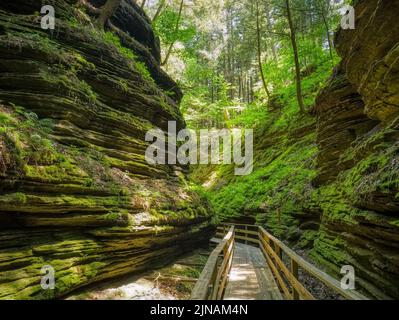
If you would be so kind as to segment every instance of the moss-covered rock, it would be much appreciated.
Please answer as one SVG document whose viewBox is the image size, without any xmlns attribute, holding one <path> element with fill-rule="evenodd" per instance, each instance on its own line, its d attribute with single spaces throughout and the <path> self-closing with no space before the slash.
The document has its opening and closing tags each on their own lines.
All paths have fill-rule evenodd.
<svg viewBox="0 0 399 320">
<path fill-rule="evenodd" d="M 399 204 L 397 195 L 399 190 L 398 175 L 399 151 L 398 141 L 399 137 L 397 87 L 399 83 L 397 68 L 398 25 L 397 21 L 398 3 L 394 1 L 381 2 L 373 1 L 358 1 L 356 5 L 356 13 L 358 17 L 355 30 L 340 30 L 337 34 L 337 49 L 342 59 L 332 78 L 318 98 L 316 109 L 319 122 L 317 136 L 320 152 L 318 158 L 319 173 L 314 183 L 319 187 L 313 196 L 313 202 L 318 204 L 322 211 L 322 224 L 312 251 L 312 257 L 338 276 L 342 265 L 349 264 L 355 267 L 358 286 L 372 296 L 378 298 L 399 297 L 399 235 L 398 220 Z"/>
<path fill-rule="evenodd" d="M 50 0 L 57 12 L 56 31 L 48 32 L 40 29 L 40 1 L 18 0 L 16 5 L 1 2 L 0 8 L 0 299 L 56 298 L 89 283 L 167 263 L 175 257 L 206 241 L 212 231 L 210 211 L 205 201 L 190 185 L 177 167 L 148 165 L 144 156 L 148 143 L 144 139 L 146 131 L 155 127 L 166 129 L 168 120 L 176 120 L 180 128 L 185 125 L 177 104 L 181 90 L 174 88 L 175 96 L 169 94 L 174 82 L 163 73 L 152 54 L 157 55 L 155 46 L 152 53 L 142 49 L 145 43 L 154 43 L 155 39 L 140 38 L 123 29 L 123 22 L 118 25 L 125 34 L 120 38 L 109 30 L 101 31 L 95 29 L 77 1 Z M 124 3 L 123 10 L 118 11 L 115 19 L 124 19 L 124 23 L 139 17 L 149 35 L 153 34 L 144 13 L 137 6 Z M 55 290 L 43 290 L 40 283 L 42 278 L 41 267 L 51 265 L 55 271 Z"/>
</svg>

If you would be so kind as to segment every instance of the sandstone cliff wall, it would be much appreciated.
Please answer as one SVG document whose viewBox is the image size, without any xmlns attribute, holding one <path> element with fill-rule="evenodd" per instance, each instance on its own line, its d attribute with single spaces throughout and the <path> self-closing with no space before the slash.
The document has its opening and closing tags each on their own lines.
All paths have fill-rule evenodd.
<svg viewBox="0 0 399 320">
<path fill-rule="evenodd" d="M 320 151 L 318 158 L 319 173 L 315 183 L 319 189 L 318 203 L 322 213 L 320 233 L 313 250 L 313 257 L 338 274 L 341 265 L 350 264 L 356 267 L 358 284 L 376 298 L 399 297 L 399 112 L 399 25 L 396 20 L 399 13 L 399 3 L 395 1 L 356 1 L 356 30 L 339 30 L 336 37 L 336 46 L 342 61 L 328 85 L 319 96 L 316 107 L 318 118 L 317 140 Z"/>
<path fill-rule="evenodd" d="M 177 104 L 181 97 L 180 88 L 159 68 L 159 44 L 144 13 L 130 1 L 123 1 L 122 7 L 114 14 L 104 33 L 93 27 L 90 18 L 77 1 L 50 0 L 56 11 L 56 31 L 45 31 L 40 28 L 40 1 L 19 0 L 0 3 L 0 298 L 48 298 L 59 297 L 79 287 L 99 280 L 155 267 L 166 262 L 207 240 L 211 230 L 208 206 L 192 189 L 181 168 L 169 166 L 150 166 L 144 159 L 145 150 L 148 145 L 144 138 L 147 130 L 156 127 L 166 129 L 167 120 L 176 120 L 181 128 L 184 123 Z M 42 290 L 40 283 L 42 275 L 41 268 L 50 264 L 55 270 L 56 290 Z"/>
</svg>

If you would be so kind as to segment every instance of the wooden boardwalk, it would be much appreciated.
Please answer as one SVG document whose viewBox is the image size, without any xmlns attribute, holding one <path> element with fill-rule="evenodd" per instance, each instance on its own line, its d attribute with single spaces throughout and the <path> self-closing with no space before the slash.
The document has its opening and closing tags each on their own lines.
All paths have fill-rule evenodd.
<svg viewBox="0 0 399 320">
<path fill-rule="evenodd" d="M 283 298 L 281 293 L 270 269 L 260 249 L 255 247 L 239 243 L 236 242 L 234 252 L 231 270 L 229 276 L 224 296 L 224 300 L 282 300 Z"/>
<path fill-rule="evenodd" d="M 341 287 L 341 282 L 332 277 L 305 260 L 291 249 L 260 226 L 244 224 L 222 224 L 217 227 L 216 237 L 210 241 L 217 244 L 216 248 L 211 253 L 191 294 L 191 300 L 281 300 L 285 299 L 300 300 L 312 300 L 316 299 L 301 281 L 299 269 L 325 285 L 344 298 L 352 300 L 367 300 L 368 298 L 355 290 L 347 290 Z"/>
</svg>

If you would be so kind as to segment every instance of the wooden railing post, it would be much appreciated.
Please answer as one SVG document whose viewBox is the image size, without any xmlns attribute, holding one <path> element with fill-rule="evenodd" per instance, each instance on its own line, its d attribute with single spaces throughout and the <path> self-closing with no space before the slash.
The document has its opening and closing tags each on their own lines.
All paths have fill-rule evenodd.
<svg viewBox="0 0 399 320">
<path fill-rule="evenodd" d="M 298 266 L 297 262 L 293 259 L 291 257 L 291 272 L 294 277 L 294 278 L 298 280 Z M 295 286 L 292 286 L 292 299 L 295 300 L 299 300 L 299 293 L 296 289 Z"/>
<path fill-rule="evenodd" d="M 209 294 L 210 300 L 214 300 L 213 296 L 214 297 L 218 289 L 218 285 L 215 280 L 216 280 L 217 276 L 217 273 L 215 269 L 211 276 L 210 287 Z"/>
<path fill-rule="evenodd" d="M 274 243 L 275 251 L 280 260 L 282 260 L 282 253 L 281 249 L 277 243 L 275 241 Z"/>
</svg>

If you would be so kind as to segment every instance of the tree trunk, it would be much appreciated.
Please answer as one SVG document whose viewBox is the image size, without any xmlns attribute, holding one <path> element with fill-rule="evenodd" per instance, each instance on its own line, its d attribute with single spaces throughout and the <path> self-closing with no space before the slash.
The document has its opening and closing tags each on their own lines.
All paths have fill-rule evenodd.
<svg viewBox="0 0 399 320">
<path fill-rule="evenodd" d="M 247 102 L 250 103 L 250 79 L 248 75 L 247 78 Z"/>
<path fill-rule="evenodd" d="M 286 12 L 290 30 L 290 37 L 293 51 L 294 55 L 295 64 L 296 76 L 296 87 L 298 104 L 301 112 L 304 114 L 305 110 L 302 93 L 301 78 L 300 69 L 300 65 L 296 40 L 295 28 L 293 23 L 289 0 L 286 0 Z"/>
<path fill-rule="evenodd" d="M 233 22 L 232 11 L 231 13 L 232 8 L 230 4 L 229 5 L 227 9 L 227 37 L 228 35 L 227 44 L 227 53 L 228 75 L 227 80 L 229 84 L 228 95 L 230 100 L 233 100 L 234 96 L 233 88 L 234 82 L 234 61 L 233 36 L 233 25 L 232 20 Z"/>
<path fill-rule="evenodd" d="M 263 69 L 262 65 L 261 50 L 261 35 L 260 28 L 259 7 L 258 0 L 256 0 L 256 17 L 257 37 L 257 45 L 258 61 L 259 69 L 263 85 L 264 88 L 268 98 L 270 99 L 270 93 L 268 89 Z"/>
<path fill-rule="evenodd" d="M 165 5 L 166 0 L 161 0 L 156 12 L 152 20 L 152 23 L 154 23 L 157 19 L 161 13 L 163 8 Z"/>
<path fill-rule="evenodd" d="M 265 8 L 267 27 L 267 31 L 270 32 L 272 28 L 272 24 L 271 20 L 269 4 L 268 1 L 265 1 Z M 271 49 L 274 61 L 276 61 L 278 60 L 277 56 L 276 45 L 274 40 L 272 36 L 270 39 L 271 43 Z"/>
<path fill-rule="evenodd" d="M 178 17 L 176 24 L 175 31 L 176 34 L 179 30 L 179 27 L 182 13 L 184 2 L 184 0 L 181 0 Z M 167 53 L 164 60 L 161 64 L 161 66 L 162 66 L 166 65 L 169 59 L 175 43 L 175 41 L 173 41 L 170 45 L 168 49 Z"/>
<path fill-rule="evenodd" d="M 250 103 L 254 102 L 255 98 L 254 100 L 255 96 L 254 98 L 254 81 L 252 75 L 251 75 L 249 79 L 250 79 L 251 95 L 251 101 Z"/>
<path fill-rule="evenodd" d="M 238 98 L 240 102 L 241 100 L 242 93 L 241 90 L 241 83 L 242 79 L 241 78 L 241 74 L 239 74 L 238 77 Z"/>
<path fill-rule="evenodd" d="M 328 42 L 330 55 L 331 61 L 332 66 L 334 67 L 333 49 L 332 38 L 331 40 L 330 30 L 326 14 L 325 10 L 324 12 L 324 7 L 320 6 L 320 11 L 324 25 L 326 30 L 326 34 Z M 328 12 L 328 8 L 327 10 Z M 327 11 L 327 15 L 328 13 Z"/>
</svg>

